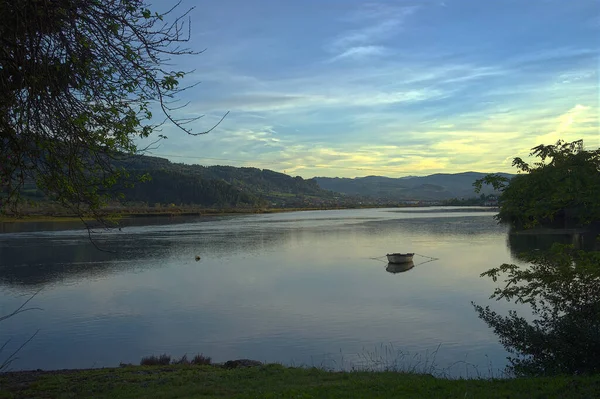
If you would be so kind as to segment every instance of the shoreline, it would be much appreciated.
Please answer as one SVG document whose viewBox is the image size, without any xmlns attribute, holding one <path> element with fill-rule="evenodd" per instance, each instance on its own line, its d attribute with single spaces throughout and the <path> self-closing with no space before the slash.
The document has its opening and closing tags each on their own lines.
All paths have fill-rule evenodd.
<svg viewBox="0 0 600 399">
<path fill-rule="evenodd" d="M 343 210 L 359 209 L 404 208 L 429 207 L 431 206 L 397 205 L 389 205 L 356 206 L 316 207 L 286 208 L 223 208 L 219 209 L 215 208 L 193 208 L 188 210 L 184 208 L 179 208 L 159 210 L 145 209 L 133 209 L 107 210 L 106 213 L 102 213 L 101 216 L 114 220 L 131 219 L 146 217 L 151 218 L 186 216 L 184 217 L 194 216 L 198 217 L 207 216 L 224 216 L 279 213 L 310 211 Z M 62 222 L 97 221 L 92 217 L 88 217 L 80 218 L 72 214 L 58 215 L 44 215 L 29 213 L 24 213 L 19 216 L 0 216 L 0 223 L 44 222 Z"/>
<path fill-rule="evenodd" d="M 116 220 L 131 219 L 146 217 L 150 218 L 173 217 L 183 216 L 187 217 L 192 216 L 224 216 L 239 215 L 258 214 L 279 213 L 301 211 L 348 209 L 355 209 L 353 208 L 282 208 L 280 209 L 254 209 L 250 210 L 238 209 L 217 210 L 207 209 L 195 211 L 177 211 L 173 212 L 165 211 L 155 211 L 143 212 L 135 211 L 129 212 L 127 211 L 114 214 L 108 213 L 101 216 Z M 0 216 L 0 223 L 44 222 L 60 222 L 97 221 L 92 217 L 88 217 L 80 218 L 73 215 L 36 215 L 28 214 L 19 216 Z"/>
</svg>

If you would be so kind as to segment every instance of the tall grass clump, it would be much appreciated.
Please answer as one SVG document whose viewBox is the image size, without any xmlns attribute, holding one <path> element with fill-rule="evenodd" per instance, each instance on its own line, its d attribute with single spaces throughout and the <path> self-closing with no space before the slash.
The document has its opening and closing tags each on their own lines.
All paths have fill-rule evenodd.
<svg viewBox="0 0 600 399">
<path fill-rule="evenodd" d="M 195 355 L 192 359 L 188 359 L 187 354 L 185 354 L 180 358 L 173 358 L 169 355 L 163 354 L 159 356 L 154 355 L 143 357 L 139 365 L 146 366 L 163 366 L 172 364 L 173 365 L 211 365 L 212 361 L 211 357 L 206 356 L 202 354 Z"/>
<path fill-rule="evenodd" d="M 145 357 L 144 356 L 141 360 L 140 365 L 144 366 L 148 366 L 169 365 L 171 362 L 171 356 L 166 354 L 161 354 L 163 355 L 157 356 L 153 355 Z"/>
</svg>

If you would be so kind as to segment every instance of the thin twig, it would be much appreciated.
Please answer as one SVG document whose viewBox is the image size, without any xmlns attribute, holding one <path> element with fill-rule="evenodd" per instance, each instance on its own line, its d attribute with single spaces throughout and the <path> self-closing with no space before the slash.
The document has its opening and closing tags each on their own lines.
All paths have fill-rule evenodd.
<svg viewBox="0 0 600 399">
<path fill-rule="evenodd" d="M 21 306 L 11 313 L 7 315 L 3 316 L 0 317 L 0 322 L 5 320 L 18 314 L 26 311 L 35 310 L 41 310 L 43 309 L 37 307 L 33 308 L 28 308 L 24 309 L 24 307 L 42 290 L 40 289 L 30 296 Z"/>
<path fill-rule="evenodd" d="M 27 344 L 32 341 L 35 336 L 37 335 L 40 330 L 38 329 L 35 333 L 10 355 L 0 366 L 0 371 L 5 369 L 13 362 L 19 358 L 15 357 Z"/>
</svg>

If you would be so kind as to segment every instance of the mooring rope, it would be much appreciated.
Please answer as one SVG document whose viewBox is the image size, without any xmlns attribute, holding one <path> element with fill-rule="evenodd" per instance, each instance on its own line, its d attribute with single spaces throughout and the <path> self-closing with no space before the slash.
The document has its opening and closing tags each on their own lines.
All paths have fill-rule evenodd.
<svg viewBox="0 0 600 399">
<path fill-rule="evenodd" d="M 420 254 L 414 253 L 414 255 L 417 255 L 423 257 L 428 258 L 432 260 L 439 260 L 439 258 L 436 258 L 427 256 Z"/>
<path fill-rule="evenodd" d="M 388 257 L 386 256 L 383 256 L 379 257 L 371 257 L 367 259 L 375 260 L 385 263 L 389 263 L 385 260 L 382 259 Z"/>
<path fill-rule="evenodd" d="M 439 260 L 437 259 L 434 258 L 434 259 L 425 260 L 425 261 L 419 263 L 414 265 L 416 268 L 416 266 L 431 262 L 436 261 L 434 260 Z"/>
<path fill-rule="evenodd" d="M 439 258 L 432 257 L 420 254 L 414 253 L 414 255 L 416 255 L 429 259 L 429 260 L 416 264 L 415 265 L 415 266 L 430 262 L 437 260 L 439 260 Z M 386 259 L 385 261 L 384 258 L 387 258 L 387 255 L 383 255 L 385 256 L 375 257 L 370 257 L 367 259 L 376 260 L 384 263 L 388 263 Z"/>
</svg>

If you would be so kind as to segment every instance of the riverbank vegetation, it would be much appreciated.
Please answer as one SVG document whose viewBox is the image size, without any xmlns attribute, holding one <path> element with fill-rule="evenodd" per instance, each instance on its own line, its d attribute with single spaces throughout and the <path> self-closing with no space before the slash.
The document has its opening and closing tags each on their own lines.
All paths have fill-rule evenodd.
<svg viewBox="0 0 600 399">
<path fill-rule="evenodd" d="M 597 375 L 600 371 L 600 255 L 597 244 L 587 251 L 574 245 L 555 242 L 549 247 L 516 254 L 523 265 L 503 264 L 480 275 L 501 284 L 491 295 L 491 299 L 512 301 L 530 306 L 532 317 L 525 317 L 512 310 L 506 315 L 500 315 L 489 307 L 473 304 L 478 315 L 494 330 L 502 344 L 510 354 L 508 372 L 514 376 Z M 485 184 L 490 184 L 501 191 L 499 212 L 496 218 L 502 223 L 510 225 L 514 233 L 543 229 L 557 231 L 574 236 L 572 241 L 579 242 L 583 230 L 598 238 L 597 226 L 600 220 L 600 150 L 585 150 L 582 140 L 566 142 L 560 140 L 554 145 L 540 145 L 532 149 L 531 155 L 540 159 L 531 165 L 516 157 L 513 162 L 521 174 L 509 180 L 497 175 L 489 175 L 474 182 L 478 191 Z"/>
<path fill-rule="evenodd" d="M 270 365 L 229 369 L 224 367 L 205 366 L 172 365 L 168 366 L 134 366 L 89 370 L 80 370 L 17 372 L 0 375 L 0 398 L 51 397 L 75 398 L 86 397 L 118 399 L 133 398 L 353 398 L 543 398 L 590 398 L 596 396 L 600 387 L 600 376 L 563 376 L 552 378 L 525 378 L 509 380 L 448 380 L 420 374 L 408 374 L 391 371 L 385 372 L 354 371 L 346 372 L 334 372 L 313 368 L 289 368 L 279 365 Z"/>
<path fill-rule="evenodd" d="M 530 306 L 533 317 L 526 317 L 513 310 L 507 315 L 500 315 L 488 306 L 474 305 L 479 317 L 493 329 L 501 343 L 510 354 L 508 371 L 511 376 L 535 376 L 600 374 L 600 252 L 577 250 L 571 245 L 555 244 L 549 250 L 524 253 L 520 258 L 529 266 L 523 267 L 512 264 L 504 264 L 481 275 L 501 284 L 490 297 L 497 300 L 503 299 Z"/>
<path fill-rule="evenodd" d="M 211 366 L 181 366 L 175 366 L 114 368 L 110 369 L 19 372 L 0 375 L 0 398 L 49 397 L 90 397 L 114 399 L 148 397 L 227 398 L 253 397 L 268 398 L 292 397 L 309 398 L 387 398 L 391 397 L 406 398 L 578 398 L 594 397 L 600 384 L 600 377 L 570 377 L 505 380 L 454 380 L 438 379 L 428 375 L 406 374 L 394 372 L 330 372 L 314 368 L 291 368 L 275 365 L 231 369 Z"/>
<path fill-rule="evenodd" d="M 280 208 L 274 207 L 254 208 L 250 207 L 224 208 L 205 208 L 191 205 L 177 206 L 172 204 L 149 206 L 142 204 L 129 206 L 107 207 L 98 213 L 102 218 L 102 226 L 109 227 L 126 219 L 156 217 L 165 217 L 169 218 L 178 217 L 239 215 L 250 214 L 265 214 L 291 212 L 354 209 L 389 208 L 401 208 L 414 207 L 418 205 L 396 204 L 349 204 L 341 206 L 313 206 Z M 79 222 L 84 221 L 90 226 L 95 225 L 95 219 L 91 217 L 79 217 L 63 209 L 59 211 L 49 211 L 41 206 L 31 209 L 22 211 L 18 215 L 8 214 L 0 215 L 0 223 L 41 222 Z"/>
<path fill-rule="evenodd" d="M 600 149 L 592 150 L 585 149 L 583 140 L 568 142 L 560 140 L 554 145 L 542 145 L 532 148 L 530 155 L 539 159 L 533 163 L 528 163 L 518 157 L 514 158 L 513 163 L 520 173 L 511 179 L 495 174 L 488 175 L 474 183 L 477 191 L 481 190 L 484 185 L 489 184 L 501 192 L 499 199 L 500 209 L 496 218 L 502 223 L 506 223 L 516 229 L 527 229 L 537 227 L 551 227 L 562 228 L 586 226 L 600 221 Z"/>
</svg>

